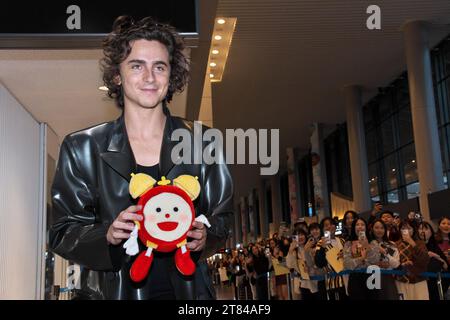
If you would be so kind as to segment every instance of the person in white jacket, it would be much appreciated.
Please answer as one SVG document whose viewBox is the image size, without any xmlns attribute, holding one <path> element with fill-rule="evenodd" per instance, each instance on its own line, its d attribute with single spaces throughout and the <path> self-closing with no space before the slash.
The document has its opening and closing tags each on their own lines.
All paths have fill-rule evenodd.
<svg viewBox="0 0 450 320">
<path fill-rule="evenodd" d="M 388 240 L 387 231 L 387 227 L 381 219 L 377 219 L 373 223 L 371 232 L 372 240 L 370 244 L 372 248 L 378 251 L 379 257 L 377 264 L 382 270 L 389 270 L 396 269 L 400 264 L 400 258 L 398 249 L 396 247 L 395 243 Z M 372 289 L 372 298 L 375 300 L 399 300 L 399 295 L 395 283 L 394 276 L 387 274 L 382 274 L 381 276 L 380 289 Z"/>
<path fill-rule="evenodd" d="M 318 292 L 318 287 L 317 280 L 310 280 L 310 276 L 313 272 L 315 267 L 313 258 L 311 255 L 311 251 L 312 241 L 308 241 L 308 234 L 303 230 L 298 230 L 297 234 L 295 235 L 290 247 L 287 259 L 287 266 L 295 270 L 300 280 L 299 287 L 302 300 L 314 300 L 315 296 L 314 294 Z"/>
</svg>

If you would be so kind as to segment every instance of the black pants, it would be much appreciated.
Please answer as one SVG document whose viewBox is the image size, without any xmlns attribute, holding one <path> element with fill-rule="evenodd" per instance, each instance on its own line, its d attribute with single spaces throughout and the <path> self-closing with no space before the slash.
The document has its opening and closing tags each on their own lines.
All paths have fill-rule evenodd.
<svg viewBox="0 0 450 320">
<path fill-rule="evenodd" d="M 353 273 L 349 275 L 348 286 L 348 292 L 350 300 L 371 300 L 372 296 L 370 291 L 367 285 L 367 280 L 370 274 L 362 273 Z"/>
<path fill-rule="evenodd" d="M 399 296 L 394 277 L 391 275 L 386 274 L 382 274 L 381 277 L 381 287 L 382 288 L 378 289 L 371 290 L 371 295 L 373 300 L 399 300 Z"/>
<path fill-rule="evenodd" d="M 318 292 L 311 294 L 314 296 L 314 300 L 318 300 L 323 301 L 327 300 L 327 294 L 325 280 L 321 280 L 323 281 L 318 281 Z"/>
<path fill-rule="evenodd" d="M 312 301 L 312 300 L 316 300 L 316 298 L 312 292 L 311 293 L 310 289 L 302 288 L 300 288 L 301 298 L 301 300 Z"/>
<path fill-rule="evenodd" d="M 256 285 L 255 283 L 256 290 L 257 300 L 268 300 L 268 291 L 267 278 L 265 273 L 264 275 L 258 276 L 256 279 Z"/>
</svg>

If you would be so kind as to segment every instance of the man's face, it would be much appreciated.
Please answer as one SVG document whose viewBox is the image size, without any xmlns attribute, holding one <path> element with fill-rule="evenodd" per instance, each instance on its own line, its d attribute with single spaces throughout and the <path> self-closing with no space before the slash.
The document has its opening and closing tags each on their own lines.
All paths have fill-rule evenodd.
<svg viewBox="0 0 450 320">
<path fill-rule="evenodd" d="M 374 207 L 376 211 L 381 211 L 382 209 L 382 204 L 380 203 L 375 204 L 375 207 Z"/>
<path fill-rule="evenodd" d="M 151 41 L 140 39 L 130 43 L 132 49 L 128 57 L 120 65 L 120 79 L 124 92 L 124 98 L 125 106 L 148 108 L 154 108 L 161 104 L 165 98 L 169 87 L 170 71 L 169 54 L 165 46 L 157 41 Z"/>
<path fill-rule="evenodd" d="M 389 214 L 384 214 L 381 216 L 381 220 L 386 224 L 384 225 L 390 226 L 392 225 L 394 221 L 393 216 L 392 216 Z"/>
</svg>

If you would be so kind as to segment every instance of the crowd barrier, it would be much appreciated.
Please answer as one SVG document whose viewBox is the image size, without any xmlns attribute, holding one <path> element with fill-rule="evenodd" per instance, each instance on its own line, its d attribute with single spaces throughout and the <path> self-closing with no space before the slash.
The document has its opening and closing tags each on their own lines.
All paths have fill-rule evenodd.
<svg viewBox="0 0 450 320">
<path fill-rule="evenodd" d="M 330 272 L 324 275 L 316 276 L 310 276 L 309 279 L 302 279 L 301 274 L 294 275 L 301 280 L 306 280 L 325 281 L 326 279 L 333 278 L 340 276 L 348 275 L 352 273 L 364 273 L 369 275 L 373 272 L 367 272 L 367 268 L 361 268 L 363 269 L 345 270 L 337 273 L 335 272 Z M 424 272 L 419 275 L 425 278 L 436 278 L 439 294 L 441 300 L 445 300 L 445 293 L 443 292 L 442 279 L 446 278 L 450 278 L 450 272 L 440 272 L 436 273 L 432 272 Z M 404 270 L 378 269 L 381 275 L 389 275 L 398 276 L 405 275 L 408 273 Z M 293 279 L 293 273 L 286 274 L 287 279 L 288 297 L 289 300 L 292 300 L 293 296 L 293 287 L 292 283 Z M 271 295 L 271 277 L 274 276 L 273 272 L 267 272 L 268 290 L 268 297 L 270 301 Z"/>
</svg>

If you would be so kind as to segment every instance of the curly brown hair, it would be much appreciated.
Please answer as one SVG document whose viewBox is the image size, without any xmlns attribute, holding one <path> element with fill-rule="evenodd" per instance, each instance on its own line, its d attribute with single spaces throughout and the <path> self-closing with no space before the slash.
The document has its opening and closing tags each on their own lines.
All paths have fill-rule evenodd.
<svg viewBox="0 0 450 320">
<path fill-rule="evenodd" d="M 103 80 L 105 85 L 108 89 L 108 96 L 116 101 L 116 103 L 120 108 L 124 108 L 124 99 L 122 86 L 116 82 L 117 75 L 120 75 L 120 64 L 127 58 L 131 51 L 130 42 L 141 39 L 158 41 L 167 47 L 169 55 L 169 60 L 171 69 L 168 92 L 165 98 L 165 102 L 170 102 L 175 92 L 183 92 L 188 80 L 188 73 L 189 63 L 183 52 L 185 48 L 183 40 L 172 26 L 159 23 L 149 16 L 135 23 L 131 16 L 120 16 L 115 20 L 112 31 L 103 42 L 103 48 L 104 56 L 101 60 L 100 63 L 103 74 Z"/>
</svg>

